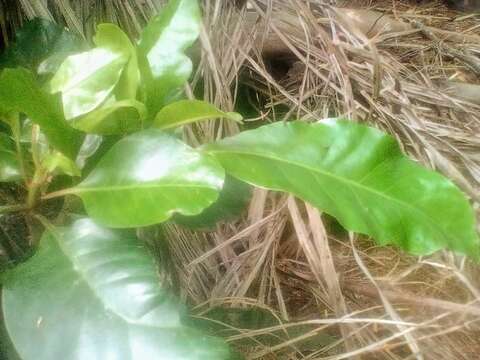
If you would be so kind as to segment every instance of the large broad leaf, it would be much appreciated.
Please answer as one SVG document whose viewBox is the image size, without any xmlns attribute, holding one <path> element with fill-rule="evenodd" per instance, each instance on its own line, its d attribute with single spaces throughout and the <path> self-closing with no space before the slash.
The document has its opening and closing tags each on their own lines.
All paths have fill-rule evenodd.
<svg viewBox="0 0 480 360">
<path fill-rule="evenodd" d="M 240 114 L 232 112 L 224 112 L 218 109 L 213 105 L 205 101 L 193 100 L 181 100 L 163 107 L 157 114 L 154 121 L 154 126 L 161 129 L 168 129 L 208 119 L 221 118 L 226 118 L 235 121 L 241 121 L 242 119 Z"/>
<path fill-rule="evenodd" d="M 150 129 L 126 137 L 113 146 L 87 178 L 71 191 L 82 198 L 89 216 L 110 227 L 134 227 L 150 225 L 164 221 L 176 212 L 186 215 L 196 215 L 215 201 L 223 185 L 224 171 L 214 159 L 191 148 L 177 139 L 159 130 Z"/>
<path fill-rule="evenodd" d="M 456 251 L 477 257 L 479 253 L 479 241 L 475 230 L 473 210 L 463 193 L 450 181 L 434 171 L 427 170 L 404 156 L 393 138 L 373 128 L 347 121 L 340 120 L 313 124 L 298 122 L 273 124 L 226 139 L 206 147 L 207 151 L 215 155 L 229 173 L 247 182 L 270 189 L 290 192 L 337 218 L 342 225 L 349 230 L 372 236 L 380 244 L 393 243 L 414 254 L 427 254 L 446 247 Z"/>
<path fill-rule="evenodd" d="M 116 88 L 116 98 L 120 100 L 127 99 L 135 99 L 140 79 L 136 50 L 126 34 L 117 26 L 113 24 L 100 24 L 98 26 L 94 41 L 97 46 L 108 49 L 114 52 L 122 54 L 129 58 L 128 63 L 125 67 Z"/>
<path fill-rule="evenodd" d="M 6 326 L 13 343 L 23 360 L 41 360 L 64 359 L 74 360 L 97 359 L 136 360 L 152 359 L 165 360 L 181 360 L 227 359 L 230 351 L 223 341 L 206 335 L 182 324 L 183 307 L 167 288 L 163 287 L 158 277 L 153 259 L 139 241 L 132 234 L 117 233 L 100 227 L 87 218 L 76 222 L 71 227 L 60 234 L 46 235 L 42 238 L 37 254 L 26 263 L 13 270 L 5 279 L 3 293 L 3 309 Z"/>
<path fill-rule="evenodd" d="M 147 100 L 147 106 L 151 114 L 155 114 L 176 95 L 181 87 L 188 79 L 192 71 L 192 61 L 183 53 L 197 39 L 199 32 L 201 17 L 197 0 L 171 0 L 158 16 L 152 19 L 143 31 L 138 47 L 140 69 L 144 81 Z"/>
<path fill-rule="evenodd" d="M 61 92 L 62 94 L 63 106 L 66 119 L 69 120 L 92 111 L 103 103 L 111 94 L 115 86 L 119 80 L 123 69 L 129 58 L 121 53 L 104 48 L 96 48 L 89 51 L 70 56 L 63 62 L 59 69 L 50 82 L 50 89 L 52 93 Z"/>
<path fill-rule="evenodd" d="M 63 115 L 61 102 L 59 97 L 54 95 L 48 94 L 39 87 L 33 75 L 25 69 L 19 68 L 17 69 L 5 69 L 0 76 L 0 108 L 6 111 L 26 114 L 31 121 L 39 125 L 52 146 L 72 158 L 75 156 L 79 149 L 83 140 L 83 135 L 79 132 L 73 129 L 66 123 Z"/>
<path fill-rule="evenodd" d="M 16 152 L 15 145 L 11 138 L 5 134 L 0 133 L 0 182 L 5 182 L 16 181 L 21 180 L 21 172 Z"/>
<path fill-rule="evenodd" d="M 226 176 L 223 188 L 220 193 L 217 201 L 203 211 L 199 215 L 193 216 L 177 215 L 172 218 L 178 224 L 194 229 L 204 229 L 206 230 L 213 229 L 217 223 L 224 221 L 229 221 L 239 217 L 248 205 L 251 198 L 252 190 L 250 185 L 231 176 Z"/>
<path fill-rule="evenodd" d="M 6 51 L 0 56 L 0 68 L 9 67 L 24 67 L 29 69 L 33 72 L 37 72 L 40 63 L 51 56 L 55 56 L 57 63 L 62 57 L 64 58 L 69 54 L 82 49 L 84 45 L 83 41 L 75 35 L 69 32 L 62 27 L 50 21 L 40 18 L 36 18 L 27 22 L 16 34 L 15 43 L 8 47 Z"/>
<path fill-rule="evenodd" d="M 147 115 L 146 107 L 140 102 L 133 99 L 109 102 L 85 115 L 72 120 L 71 125 L 75 128 L 88 133 L 105 135 L 120 134 L 124 134 L 140 130 Z"/>
</svg>

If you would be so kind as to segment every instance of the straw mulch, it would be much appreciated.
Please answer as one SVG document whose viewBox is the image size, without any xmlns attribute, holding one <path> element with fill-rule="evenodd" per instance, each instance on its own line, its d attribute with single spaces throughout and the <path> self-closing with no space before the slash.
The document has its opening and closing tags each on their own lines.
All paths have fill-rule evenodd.
<svg viewBox="0 0 480 360">
<path fill-rule="evenodd" d="M 201 314 L 206 307 L 225 306 L 267 309 L 283 320 L 278 325 L 256 330 L 238 329 L 227 339 L 253 359 L 476 359 L 480 351 L 480 286 L 479 267 L 463 257 L 445 252 L 422 258 L 411 257 L 395 248 L 376 246 L 372 240 L 339 231 L 333 221 L 308 205 L 285 195 L 257 189 L 243 220 L 222 225 L 212 232 L 195 233 L 172 225 L 168 225 L 168 234 L 185 294 Z M 299 118 L 307 121 L 336 116 L 373 124 L 396 136 L 406 152 L 426 166 L 436 169 L 452 179 L 464 190 L 478 210 L 480 182 L 480 104 L 453 86 L 463 81 L 475 86 L 479 79 L 480 49 L 478 15 L 457 13 L 436 2 L 422 3 L 395 1 L 343 1 L 340 6 L 361 9 L 374 8 L 411 28 L 391 32 L 388 25 L 367 35 L 342 15 L 344 11 L 318 1 L 283 0 L 267 1 L 249 1 L 249 7 L 234 8 L 224 2 L 206 1 L 206 24 L 201 40 L 203 50 L 199 69 L 193 83 L 202 78 L 206 98 L 227 110 L 233 110 L 237 94 L 248 86 L 250 90 L 249 102 L 258 112 L 257 117 L 246 119 L 256 125 L 278 120 Z M 238 132 L 234 124 L 213 122 L 186 130 L 186 137 L 194 143 Z M 264 343 L 262 336 L 289 327 L 303 329 L 276 344 Z M 242 339 L 253 339 L 253 346 L 242 347 Z M 305 345 L 308 337 L 315 339 Z"/>
</svg>

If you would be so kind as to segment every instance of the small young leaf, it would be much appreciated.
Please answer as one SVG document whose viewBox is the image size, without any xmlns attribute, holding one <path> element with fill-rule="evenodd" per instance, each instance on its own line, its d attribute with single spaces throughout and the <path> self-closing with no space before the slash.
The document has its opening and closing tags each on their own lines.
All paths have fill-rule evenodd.
<svg viewBox="0 0 480 360">
<path fill-rule="evenodd" d="M 171 136 L 157 129 L 150 129 L 125 137 L 112 147 L 86 179 L 71 191 L 83 199 L 88 215 L 109 227 L 135 227 L 151 225 L 165 221 L 176 212 L 186 215 L 196 215 L 215 201 L 223 185 L 224 171 L 214 159 L 195 150 Z"/>
<path fill-rule="evenodd" d="M 69 229 L 42 236 L 37 253 L 29 260 L 8 273 L 3 283 L 2 302 L 6 328 L 15 347 L 23 360 L 41 360 L 64 359 L 74 360 L 97 359 L 140 360 L 147 359 L 228 360 L 230 352 L 225 342 L 184 325 L 182 321 L 185 311 L 182 305 L 169 289 L 161 285 L 153 259 L 143 245 L 130 233 L 114 232 L 99 226 L 89 219 L 77 220 Z"/>
<path fill-rule="evenodd" d="M 162 129 L 167 129 L 176 127 L 199 121 L 216 118 L 226 118 L 234 121 L 241 122 L 242 118 L 240 114 L 229 112 L 224 112 L 218 109 L 213 105 L 205 101 L 193 100 L 181 100 L 165 106 L 156 115 L 153 126 Z"/>
<path fill-rule="evenodd" d="M 311 124 L 297 122 L 272 124 L 228 138 L 207 146 L 205 150 L 215 156 L 230 174 L 255 185 L 270 189 L 290 192 L 338 219 L 346 229 L 372 236 L 379 244 L 395 244 L 414 254 L 429 254 L 444 247 L 478 258 L 480 245 L 476 232 L 474 213 L 465 196 L 452 182 L 435 172 L 426 169 L 404 156 L 393 138 L 373 128 L 342 120 Z"/>
<path fill-rule="evenodd" d="M 26 114 L 31 121 L 39 125 L 52 146 L 71 158 L 75 157 L 80 147 L 83 140 L 83 135 L 78 131 L 73 129 L 66 123 L 63 115 L 61 101 L 57 96 L 49 94 L 44 91 L 39 87 L 31 73 L 24 69 L 19 68 L 17 69 L 5 69 L 0 76 L 0 108 L 6 111 Z"/>
<path fill-rule="evenodd" d="M 140 80 L 140 76 L 137 57 L 135 48 L 125 33 L 117 26 L 113 24 L 99 24 L 94 39 L 94 43 L 99 47 L 108 49 L 114 52 L 122 54 L 129 58 L 128 62 L 123 71 L 115 90 L 116 97 L 118 100 L 129 99 L 135 99 Z"/>
<path fill-rule="evenodd" d="M 80 176 L 82 171 L 76 166 L 75 162 L 58 152 L 54 152 L 46 155 L 42 161 L 42 166 L 47 172 L 52 173 L 55 171 L 59 171 L 64 174 L 71 176 Z"/>
<path fill-rule="evenodd" d="M 21 180 L 21 172 L 13 140 L 8 136 L 6 134 L 0 133 L 0 182 L 11 182 Z"/>
<path fill-rule="evenodd" d="M 128 60 L 129 56 L 103 48 L 96 48 L 85 52 L 70 56 L 63 62 L 59 69 L 50 82 L 50 89 L 52 93 L 61 92 L 62 94 L 63 106 L 66 119 L 69 120 L 92 111 L 104 102 L 111 94 L 115 86 L 119 80 L 123 69 Z"/>
<path fill-rule="evenodd" d="M 138 47 L 140 69 L 145 87 L 144 91 L 147 97 L 147 108 L 151 114 L 155 114 L 175 96 L 190 76 L 192 71 L 192 62 L 184 53 L 187 48 L 191 46 L 198 37 L 201 20 L 200 11 L 197 0 L 171 0 L 158 16 L 152 19 L 143 31 Z"/>
<path fill-rule="evenodd" d="M 140 130 L 148 112 L 143 104 L 133 99 L 128 99 L 105 104 L 89 113 L 72 120 L 71 123 L 72 127 L 87 133 L 104 135 L 121 134 L 126 134 L 135 131 Z"/>
</svg>

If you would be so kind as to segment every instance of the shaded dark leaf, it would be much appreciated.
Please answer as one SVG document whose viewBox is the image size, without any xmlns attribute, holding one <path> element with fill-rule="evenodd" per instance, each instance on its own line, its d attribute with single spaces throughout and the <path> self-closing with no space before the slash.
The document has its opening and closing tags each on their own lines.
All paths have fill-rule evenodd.
<svg viewBox="0 0 480 360">
<path fill-rule="evenodd" d="M 226 176 L 223 189 L 222 189 L 216 202 L 204 210 L 201 214 L 194 216 L 175 215 L 172 220 L 180 225 L 195 229 L 202 229 L 209 230 L 213 229 L 218 222 L 224 222 L 233 220 L 239 217 L 247 207 L 251 198 L 252 192 L 252 187 L 248 184 L 235 178 L 230 176 Z"/>
<path fill-rule="evenodd" d="M 40 18 L 36 18 L 26 22 L 24 26 L 16 33 L 15 43 L 10 46 L 6 50 L 0 57 L 0 68 L 11 67 L 24 67 L 36 73 L 41 62 L 51 57 L 56 58 L 54 63 L 51 59 L 48 66 L 44 66 L 42 73 L 55 71 L 55 62 L 57 67 L 63 59 L 70 54 L 84 49 L 85 45 L 82 39 L 68 31 L 62 27 L 48 20 Z"/>
</svg>

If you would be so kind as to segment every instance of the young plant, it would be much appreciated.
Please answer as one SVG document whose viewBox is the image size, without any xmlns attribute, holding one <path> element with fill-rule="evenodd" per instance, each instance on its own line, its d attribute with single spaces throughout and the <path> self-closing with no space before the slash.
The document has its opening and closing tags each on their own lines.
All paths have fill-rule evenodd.
<svg viewBox="0 0 480 360">
<path fill-rule="evenodd" d="M 34 256 L 3 275 L 3 311 L 5 324 L 12 343 L 22 359 L 60 359 L 112 358 L 119 359 L 227 359 L 235 356 L 224 342 L 191 326 L 186 308 L 178 300 L 170 286 L 157 277 L 157 266 L 165 272 L 164 264 L 156 264 L 145 245 L 138 238 L 141 228 L 171 220 L 196 227 L 209 227 L 240 212 L 248 197 L 249 184 L 293 194 L 335 217 L 346 229 L 373 237 L 380 244 L 394 244 L 413 254 L 427 254 L 446 248 L 478 258 L 479 246 L 473 211 L 467 199 L 453 183 L 436 172 L 425 169 L 403 155 L 394 139 L 374 128 L 340 119 L 309 123 L 295 121 L 268 125 L 194 149 L 175 136 L 170 130 L 193 122 L 215 118 L 239 121 L 241 115 L 222 111 L 203 101 L 181 99 L 183 86 L 191 74 L 192 64 L 183 52 L 198 38 L 201 12 L 195 0 L 172 0 L 164 10 L 146 26 L 137 46 L 114 24 L 99 24 L 92 49 L 64 56 L 50 80 L 41 86 L 37 75 L 23 68 L 5 69 L 0 76 L 0 113 L 10 130 L 0 136 L 0 181 L 24 183 L 26 198 L 21 204 L 7 204 L 0 207 L 0 215 L 19 211 L 41 223 L 45 229 Z M 83 201 L 85 212 L 69 211 L 67 205 L 53 224 L 42 213 L 42 204 L 52 199 L 75 196 Z M 72 185 L 55 191 L 50 190 L 53 179 L 60 174 L 71 178 Z M 22 130 L 30 123 L 29 149 L 24 149 Z"/>
</svg>

